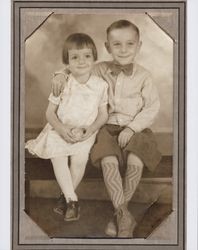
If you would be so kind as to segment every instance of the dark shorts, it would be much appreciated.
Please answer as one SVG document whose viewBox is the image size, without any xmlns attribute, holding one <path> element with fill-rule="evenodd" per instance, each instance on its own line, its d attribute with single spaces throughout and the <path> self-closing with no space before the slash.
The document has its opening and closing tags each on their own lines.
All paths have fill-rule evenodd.
<svg viewBox="0 0 198 250">
<path fill-rule="evenodd" d="M 111 156 L 113 155 L 117 156 L 120 165 L 124 167 L 126 159 L 128 153 L 131 152 L 137 156 L 142 160 L 144 164 L 150 171 L 154 171 L 156 167 L 159 163 L 161 159 L 161 155 L 157 148 L 157 144 L 153 133 L 150 129 L 146 128 L 142 132 L 134 134 L 124 149 L 121 149 L 118 144 L 118 137 L 119 133 L 123 130 L 123 127 L 116 125 L 107 124 L 101 128 L 97 136 L 96 141 L 94 145 L 91 150 L 90 157 L 93 165 L 100 168 L 100 163 L 103 158 L 107 156 Z"/>
</svg>

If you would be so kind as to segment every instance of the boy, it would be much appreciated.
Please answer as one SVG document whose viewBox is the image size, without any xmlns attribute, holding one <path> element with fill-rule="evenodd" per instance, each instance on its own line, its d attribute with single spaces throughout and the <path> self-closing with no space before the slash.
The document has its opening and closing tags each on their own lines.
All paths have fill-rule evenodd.
<svg viewBox="0 0 198 250">
<path fill-rule="evenodd" d="M 139 65 L 134 62 L 135 57 L 139 51 L 141 46 L 140 36 L 138 27 L 126 20 L 120 20 L 111 24 L 107 29 L 107 41 L 105 44 L 106 49 L 113 56 L 113 61 L 98 63 L 95 68 L 95 73 L 103 78 L 109 85 L 109 117 L 107 123 L 99 132 L 97 136 L 96 142 L 91 151 L 91 160 L 94 166 L 102 167 L 104 181 L 109 195 L 115 210 L 115 216 L 108 224 L 106 230 L 106 234 L 113 236 L 124 237 L 132 237 L 136 222 L 134 218 L 129 211 L 127 206 L 133 195 L 140 181 L 144 165 L 150 170 L 154 170 L 161 158 L 161 156 L 158 150 L 153 133 L 148 127 L 152 124 L 159 110 L 160 106 L 157 91 L 153 83 L 149 72 Z M 61 84 L 61 76 L 54 78 L 53 91 L 55 95 L 60 94 Z M 121 177 L 120 170 L 126 166 L 123 183 Z"/>
</svg>

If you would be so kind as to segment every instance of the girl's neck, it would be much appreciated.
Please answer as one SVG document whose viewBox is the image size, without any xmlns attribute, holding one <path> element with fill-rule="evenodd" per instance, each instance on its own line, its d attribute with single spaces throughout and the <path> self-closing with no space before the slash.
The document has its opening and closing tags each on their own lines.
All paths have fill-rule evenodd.
<svg viewBox="0 0 198 250">
<path fill-rule="evenodd" d="M 81 84 L 87 84 L 85 83 L 89 80 L 91 73 L 88 73 L 84 75 L 73 75 L 76 80 Z"/>
</svg>

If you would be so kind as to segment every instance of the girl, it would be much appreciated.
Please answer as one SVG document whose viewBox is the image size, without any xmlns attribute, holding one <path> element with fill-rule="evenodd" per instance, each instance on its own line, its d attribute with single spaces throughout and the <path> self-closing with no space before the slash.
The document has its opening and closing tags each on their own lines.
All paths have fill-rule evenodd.
<svg viewBox="0 0 198 250">
<path fill-rule="evenodd" d="M 76 33 L 69 36 L 64 43 L 63 52 L 63 61 L 70 70 L 70 74 L 64 74 L 64 70 L 57 74 L 57 79 L 61 73 L 65 78 L 64 88 L 59 97 L 56 97 L 51 93 L 49 97 L 49 104 L 46 112 L 46 116 L 48 123 L 39 135 L 35 140 L 31 140 L 26 143 L 26 148 L 33 154 L 45 159 L 51 159 L 55 175 L 58 183 L 66 200 L 67 206 L 64 219 L 68 221 L 78 220 L 80 215 L 79 213 L 80 209 L 77 196 L 75 190 L 82 179 L 88 159 L 90 150 L 95 140 L 96 135 L 100 127 L 106 122 L 108 117 L 107 110 L 107 83 L 99 77 L 92 75 L 92 68 L 97 58 L 97 52 L 96 47 L 93 41 L 88 35 L 80 33 Z"/>
</svg>

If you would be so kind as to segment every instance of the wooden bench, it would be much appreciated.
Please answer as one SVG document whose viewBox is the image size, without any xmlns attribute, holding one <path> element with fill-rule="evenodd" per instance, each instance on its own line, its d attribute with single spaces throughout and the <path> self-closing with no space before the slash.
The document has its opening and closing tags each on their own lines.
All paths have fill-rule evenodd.
<svg viewBox="0 0 198 250">
<path fill-rule="evenodd" d="M 29 208 L 29 199 L 31 195 L 30 192 L 30 182 L 36 180 L 55 180 L 55 178 L 52 165 L 50 160 L 44 160 L 37 157 L 35 157 L 31 155 L 26 151 L 25 156 L 25 171 L 26 175 L 25 180 L 25 209 L 28 214 Z M 172 178 L 172 157 L 170 156 L 163 156 L 161 161 L 154 172 L 152 172 L 148 171 L 145 167 L 144 169 L 142 178 L 145 179 L 152 179 L 154 180 L 159 179 L 163 179 Z M 96 168 L 91 165 L 90 160 L 87 165 L 84 177 L 84 179 L 95 179 L 96 181 L 99 179 L 103 179 L 102 172 L 102 170 Z"/>
</svg>

